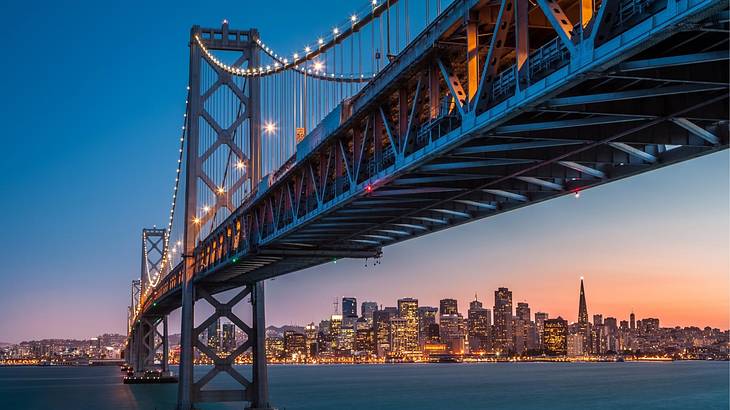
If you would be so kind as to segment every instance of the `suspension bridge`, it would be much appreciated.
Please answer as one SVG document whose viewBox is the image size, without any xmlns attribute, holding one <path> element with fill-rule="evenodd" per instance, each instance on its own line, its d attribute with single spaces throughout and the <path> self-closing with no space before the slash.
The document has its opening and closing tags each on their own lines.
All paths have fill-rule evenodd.
<svg viewBox="0 0 730 410">
<path fill-rule="evenodd" d="M 178 403 L 183 410 L 202 402 L 241 401 L 256 409 L 270 409 L 265 352 L 264 280 L 343 258 L 379 258 L 385 246 L 564 195 L 579 195 L 583 190 L 728 148 L 728 4 L 719 0 L 373 0 L 301 49 L 273 50 L 258 30 L 232 30 L 225 20 L 220 28 L 193 27 L 190 34 L 189 81 L 180 135 L 179 155 L 167 227 L 143 230 L 141 278 L 133 282 L 126 359 L 138 378 L 155 369 L 169 373 L 168 313 L 182 307 Z M 245 342 L 223 357 L 200 340 L 202 331 L 224 316 L 246 335 Z M 222 371 L 241 385 L 235 390 L 215 390 L 208 385 Z M 206 357 L 215 366 L 199 379 L 192 377 L 195 355 Z M 195 303 L 203 299 L 215 312 L 195 327 Z M 243 375 L 233 361 L 248 351 L 252 356 L 251 374 Z M 232 311 L 243 300 L 251 300 L 251 317 L 241 318 Z M 226 303 L 215 297 L 226 290 L 236 294 Z"/>
</svg>

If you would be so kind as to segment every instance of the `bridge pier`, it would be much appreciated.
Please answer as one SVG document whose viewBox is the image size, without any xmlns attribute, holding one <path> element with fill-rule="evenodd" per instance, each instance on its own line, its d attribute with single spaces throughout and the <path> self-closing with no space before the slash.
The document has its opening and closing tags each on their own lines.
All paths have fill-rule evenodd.
<svg viewBox="0 0 730 410">
<path fill-rule="evenodd" d="M 248 410 L 273 410 L 269 402 L 267 369 L 265 347 L 265 301 L 263 280 L 240 288 L 234 297 L 225 303 L 221 302 L 203 285 L 184 284 L 180 369 L 178 399 L 178 410 L 192 410 L 197 402 L 249 402 Z M 231 351 L 222 351 L 202 342 L 199 336 L 222 317 L 227 318 L 246 335 L 246 341 Z M 216 311 L 198 326 L 194 327 L 194 304 L 196 295 L 206 300 Z M 240 389 L 211 390 L 203 388 L 221 373 L 226 373 L 239 384 Z M 195 348 L 203 356 L 213 363 L 214 367 L 196 381 L 194 375 Z M 234 368 L 236 359 L 250 349 L 252 356 L 252 373 L 250 380 Z M 252 306 L 252 317 L 249 325 L 233 313 L 233 308 L 249 295 Z"/>
</svg>

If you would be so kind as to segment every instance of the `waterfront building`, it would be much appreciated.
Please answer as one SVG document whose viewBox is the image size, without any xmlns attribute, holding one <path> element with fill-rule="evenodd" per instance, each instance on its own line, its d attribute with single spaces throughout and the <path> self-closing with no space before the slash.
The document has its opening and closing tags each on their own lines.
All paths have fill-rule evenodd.
<svg viewBox="0 0 730 410">
<path fill-rule="evenodd" d="M 408 354 L 416 354 L 419 350 L 419 334 L 418 311 L 418 300 L 413 298 L 404 298 L 398 300 L 398 316 L 402 319 L 406 319 L 405 339 L 404 352 Z"/>
<path fill-rule="evenodd" d="M 545 346 L 545 353 L 552 356 L 559 356 L 567 354 L 567 342 L 568 326 L 567 321 L 560 317 L 553 319 L 548 319 L 544 321 L 544 334 L 543 338 Z"/>
<path fill-rule="evenodd" d="M 567 335 L 567 355 L 570 357 L 576 357 L 584 355 L 583 346 L 583 335 L 576 333 Z"/>
<path fill-rule="evenodd" d="M 265 348 L 267 360 L 279 360 L 283 358 L 285 354 L 284 343 L 284 339 L 281 337 L 266 337 L 265 342 Z"/>
<path fill-rule="evenodd" d="M 441 314 L 439 326 L 441 342 L 447 345 L 452 354 L 463 354 L 465 351 L 466 325 L 462 315 L 457 313 L 455 314 Z"/>
<path fill-rule="evenodd" d="M 357 355 L 363 355 L 370 356 L 375 354 L 375 340 L 374 333 L 373 329 L 366 328 L 356 329 L 354 349 Z"/>
<path fill-rule="evenodd" d="M 504 355 L 514 350 L 513 344 L 513 333 L 512 324 L 513 320 L 512 305 L 512 292 L 507 288 L 500 288 L 495 291 L 494 314 L 494 330 L 492 339 L 494 350 Z"/>
<path fill-rule="evenodd" d="M 458 312 L 457 300 L 453 299 L 441 299 L 440 302 L 440 315 L 445 315 L 443 314 L 450 315 L 457 314 Z"/>
<path fill-rule="evenodd" d="M 583 277 L 581 277 L 580 282 L 579 306 L 578 323 L 588 323 L 588 315 L 586 299 L 584 289 Z"/>
<path fill-rule="evenodd" d="M 283 340 L 284 346 L 284 354 L 286 360 L 299 361 L 303 361 L 307 356 L 307 352 L 308 352 L 306 335 L 295 331 L 285 331 Z"/>
</svg>

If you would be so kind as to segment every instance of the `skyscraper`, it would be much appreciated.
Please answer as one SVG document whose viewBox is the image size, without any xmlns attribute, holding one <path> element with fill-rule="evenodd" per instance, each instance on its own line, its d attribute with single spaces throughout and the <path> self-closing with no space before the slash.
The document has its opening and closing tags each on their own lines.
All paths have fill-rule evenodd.
<svg viewBox="0 0 730 410">
<path fill-rule="evenodd" d="M 418 311 L 418 300 L 411 298 L 398 299 L 398 316 L 401 318 L 406 320 L 406 327 L 404 335 L 405 340 L 404 345 L 404 353 L 411 354 L 415 353 L 419 351 L 419 334 Z"/>
<path fill-rule="evenodd" d="M 372 320 L 373 312 L 377 310 L 379 305 L 375 302 L 370 301 L 366 301 L 361 303 L 361 316 L 365 318 L 368 323 L 372 324 Z"/>
<path fill-rule="evenodd" d="M 216 351 L 221 348 L 220 339 L 220 319 L 217 319 L 207 327 L 207 346 Z"/>
<path fill-rule="evenodd" d="M 467 325 L 467 330 L 470 353 L 479 352 L 486 352 L 489 348 L 489 341 L 491 325 L 491 311 L 482 307 L 482 303 L 477 300 L 475 300 L 470 303 L 470 308 L 468 312 Z"/>
<path fill-rule="evenodd" d="M 594 314 L 593 317 L 593 325 L 596 326 L 603 325 L 603 315 L 601 314 Z"/>
<path fill-rule="evenodd" d="M 531 320 L 531 315 L 530 311 L 529 304 L 525 302 L 519 302 L 517 305 L 516 310 L 516 314 L 517 318 L 525 322 L 525 323 L 529 323 Z"/>
<path fill-rule="evenodd" d="M 494 348 L 502 354 L 506 354 L 513 350 L 512 341 L 513 343 L 513 334 L 512 323 L 513 319 L 512 306 L 512 292 L 507 288 L 499 288 L 495 292 L 494 315 L 494 327 L 493 342 Z"/>
<path fill-rule="evenodd" d="M 555 319 L 548 319 L 544 321 L 544 336 L 543 336 L 545 347 L 545 353 L 552 356 L 567 355 L 567 342 L 568 326 L 567 321 L 559 317 Z"/>
<path fill-rule="evenodd" d="M 438 311 L 437 307 L 421 306 L 418 309 L 419 335 L 419 345 L 422 349 L 432 335 L 431 328 L 432 325 L 436 325 L 436 315 Z M 438 332 L 436 329 L 435 336 L 435 340 L 438 341 Z"/>
<path fill-rule="evenodd" d="M 386 353 L 390 348 L 390 323 L 391 313 L 386 310 L 378 310 L 373 313 L 373 327 L 377 357 L 384 357 Z"/>
<path fill-rule="evenodd" d="M 541 350 L 544 346 L 543 339 L 544 321 L 548 319 L 549 317 L 548 313 L 542 312 L 535 312 L 535 321 L 537 337 L 537 348 Z"/>
<path fill-rule="evenodd" d="M 457 300 L 453 299 L 442 299 L 440 302 L 440 312 L 438 312 L 442 315 L 447 314 L 457 314 L 458 312 Z"/>
<path fill-rule="evenodd" d="M 342 317 L 347 318 L 357 317 L 357 303 L 356 298 L 352 297 L 342 297 Z"/>
<path fill-rule="evenodd" d="M 632 311 L 630 315 L 630 328 L 631 330 L 635 330 L 636 328 L 636 324 L 635 315 L 633 311 Z"/>
<path fill-rule="evenodd" d="M 583 277 L 581 277 L 580 289 L 579 308 L 578 319 L 578 323 L 585 324 L 583 323 L 588 323 L 588 314 L 585 294 L 584 290 Z"/>
<path fill-rule="evenodd" d="M 221 340 L 221 350 L 225 352 L 232 352 L 236 347 L 236 334 L 235 327 L 233 323 L 222 323 Z"/>
</svg>

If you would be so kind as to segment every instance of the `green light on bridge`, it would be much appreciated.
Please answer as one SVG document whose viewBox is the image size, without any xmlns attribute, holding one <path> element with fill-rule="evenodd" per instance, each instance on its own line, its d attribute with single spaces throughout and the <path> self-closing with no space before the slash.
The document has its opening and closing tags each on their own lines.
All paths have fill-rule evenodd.
<svg viewBox="0 0 730 410">
<path fill-rule="evenodd" d="M 232 263 L 235 263 L 239 260 L 237 259 L 239 258 L 235 257 L 233 258 L 232 259 Z"/>
</svg>

